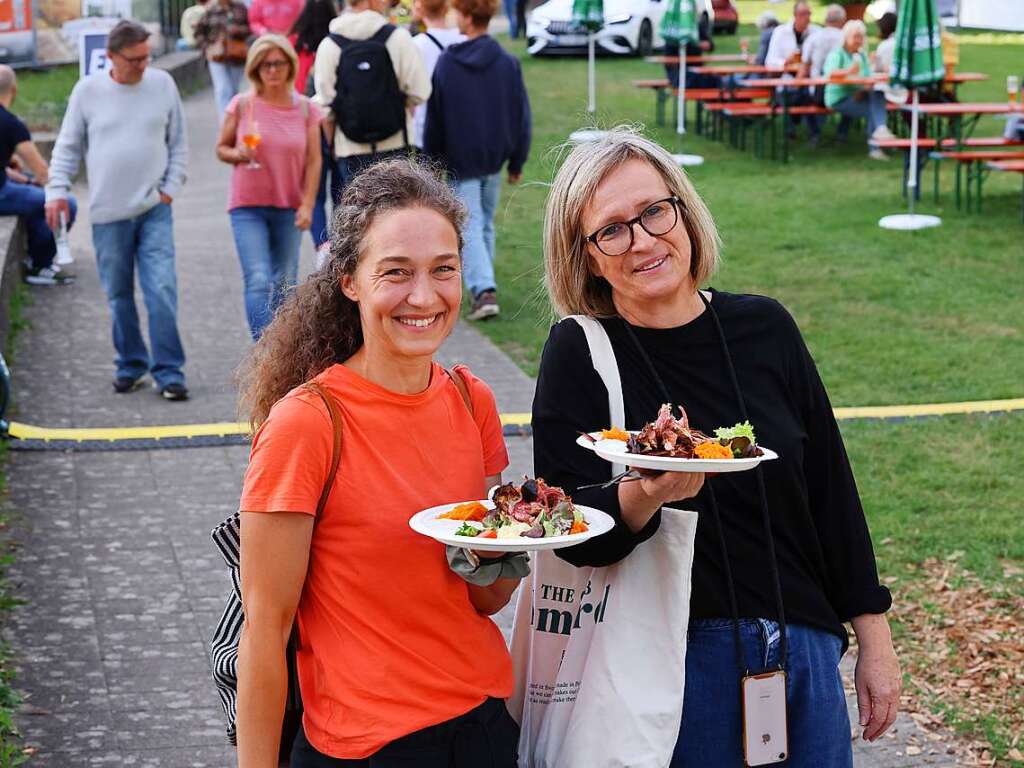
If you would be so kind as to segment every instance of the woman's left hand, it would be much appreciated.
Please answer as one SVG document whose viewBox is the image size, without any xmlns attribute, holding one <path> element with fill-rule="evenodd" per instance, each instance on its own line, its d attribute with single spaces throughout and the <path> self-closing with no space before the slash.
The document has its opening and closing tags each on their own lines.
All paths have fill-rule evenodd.
<svg viewBox="0 0 1024 768">
<path fill-rule="evenodd" d="M 300 230 L 308 230 L 311 225 L 311 217 L 312 213 L 311 206 L 303 205 L 296 210 L 295 219 L 295 226 Z"/>
<path fill-rule="evenodd" d="M 854 618 L 852 623 L 858 638 L 859 651 L 855 674 L 855 680 L 858 703 L 859 723 L 863 729 L 863 738 L 867 741 L 875 741 L 894 723 L 899 708 L 902 680 L 899 662 L 892 644 L 888 624 L 884 615 L 869 615 Z"/>
</svg>

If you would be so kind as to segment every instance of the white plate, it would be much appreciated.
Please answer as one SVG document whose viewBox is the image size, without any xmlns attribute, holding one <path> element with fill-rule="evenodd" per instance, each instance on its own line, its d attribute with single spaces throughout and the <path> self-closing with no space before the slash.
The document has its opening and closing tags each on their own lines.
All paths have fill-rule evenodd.
<svg viewBox="0 0 1024 768">
<path fill-rule="evenodd" d="M 626 441 L 601 439 L 598 431 L 592 435 L 597 438 L 597 442 L 592 442 L 582 435 L 577 438 L 577 444 L 595 452 L 598 456 L 611 462 L 631 467 L 663 471 L 684 472 L 702 472 L 721 473 L 745 471 L 753 468 L 763 461 L 774 460 L 779 456 L 772 450 L 759 446 L 763 452 L 762 456 L 747 458 L 719 459 L 691 459 L 661 456 L 648 456 L 641 454 L 628 453 Z"/>
<path fill-rule="evenodd" d="M 446 544 L 482 551 L 505 552 L 531 551 L 557 549 L 575 545 L 607 532 L 614 526 L 614 520 L 607 514 L 597 509 L 580 505 L 575 506 L 583 513 L 589 531 L 576 534 L 542 538 L 519 537 L 507 539 L 485 539 L 455 535 L 455 531 L 462 526 L 463 521 L 437 518 L 463 501 L 436 506 L 417 513 L 410 519 L 409 524 L 414 531 Z M 479 501 L 489 509 L 493 509 L 495 504 L 486 500 Z M 483 528 L 480 523 L 469 521 L 474 527 Z"/>
</svg>

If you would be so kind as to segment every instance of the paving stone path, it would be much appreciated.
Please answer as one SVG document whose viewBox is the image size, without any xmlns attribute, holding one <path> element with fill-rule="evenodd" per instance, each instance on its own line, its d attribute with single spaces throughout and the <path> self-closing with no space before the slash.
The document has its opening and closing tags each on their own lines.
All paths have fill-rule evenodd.
<svg viewBox="0 0 1024 768">
<path fill-rule="evenodd" d="M 226 746 L 218 701 L 211 684 L 208 645 L 229 583 L 208 537 L 210 528 L 236 507 L 248 449 L 238 446 L 114 452 L 11 452 L 8 471 L 14 534 L 21 544 L 11 576 L 16 595 L 24 600 L 3 632 L 14 651 L 17 685 L 26 699 L 17 721 L 36 766 L 144 766 L 156 768 L 209 768 L 234 765 L 233 750 Z M 20 337 L 13 369 L 17 420 L 44 426 L 133 426 L 232 420 L 236 412 L 230 374 L 249 344 L 241 296 L 241 277 L 224 208 L 228 170 L 214 159 L 215 113 L 211 94 L 205 91 L 185 102 L 192 149 L 188 184 L 175 206 L 181 330 L 188 358 L 186 371 L 193 398 L 189 403 L 165 403 L 152 389 L 119 396 L 111 392 L 112 358 L 107 311 L 94 266 L 86 213 L 72 234 L 78 282 L 70 288 L 33 289 L 34 301 L 27 312 L 32 327 Z M 504 412 L 529 411 L 534 382 L 472 329 L 460 326 L 443 350 L 443 362 L 464 361 L 491 383 Z M 874 767 L 950 763 L 934 753 L 909 718 L 900 718 L 897 735 L 878 748 L 857 746 L 857 765 Z M 529 472 L 532 462 L 528 438 L 509 438 L 513 475 Z M 922 756 L 904 756 L 911 736 L 924 746 Z M 303 270 L 311 268 L 312 250 L 304 243 Z M 507 630 L 508 610 L 497 619 Z"/>
</svg>

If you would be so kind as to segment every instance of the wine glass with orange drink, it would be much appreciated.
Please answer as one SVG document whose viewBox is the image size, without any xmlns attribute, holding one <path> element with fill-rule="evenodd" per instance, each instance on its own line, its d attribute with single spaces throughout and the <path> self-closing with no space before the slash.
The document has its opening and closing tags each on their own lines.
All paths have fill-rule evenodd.
<svg viewBox="0 0 1024 768">
<path fill-rule="evenodd" d="M 246 131 L 242 134 L 241 139 L 242 143 L 248 148 L 251 154 L 248 163 L 246 167 L 250 169 L 258 169 L 261 167 L 255 159 L 255 153 L 261 142 L 261 136 L 258 124 L 255 120 L 250 120 Z"/>
</svg>

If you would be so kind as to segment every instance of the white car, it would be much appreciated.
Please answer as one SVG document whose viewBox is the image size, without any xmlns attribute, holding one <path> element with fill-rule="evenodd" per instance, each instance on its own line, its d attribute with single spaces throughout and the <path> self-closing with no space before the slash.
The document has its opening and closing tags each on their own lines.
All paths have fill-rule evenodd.
<svg viewBox="0 0 1024 768">
<path fill-rule="evenodd" d="M 598 52 L 633 55 L 648 55 L 665 45 L 659 31 L 661 19 L 670 0 L 605 0 L 604 7 L 605 25 L 595 34 L 595 47 Z M 534 55 L 552 53 L 578 53 L 586 50 L 588 39 L 586 32 L 572 24 L 572 0 L 548 0 L 531 11 L 527 21 L 527 37 L 528 51 Z M 712 24 L 714 17 L 710 0 L 696 0 L 697 11 Z"/>
</svg>

